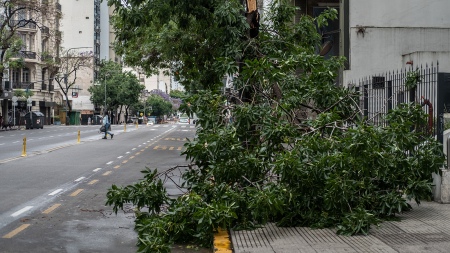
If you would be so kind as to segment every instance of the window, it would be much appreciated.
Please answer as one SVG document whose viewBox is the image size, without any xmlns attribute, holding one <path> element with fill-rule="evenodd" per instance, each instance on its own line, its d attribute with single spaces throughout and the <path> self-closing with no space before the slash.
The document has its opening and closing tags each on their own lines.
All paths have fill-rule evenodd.
<svg viewBox="0 0 450 253">
<path fill-rule="evenodd" d="M 12 72 L 12 77 L 11 79 L 14 84 L 19 83 L 20 81 L 19 76 L 20 78 L 20 70 L 16 69 L 13 69 Z"/>
<path fill-rule="evenodd" d="M 28 68 L 23 68 L 22 73 L 22 82 L 26 82 L 26 83 L 30 82 L 30 72 Z"/>
</svg>

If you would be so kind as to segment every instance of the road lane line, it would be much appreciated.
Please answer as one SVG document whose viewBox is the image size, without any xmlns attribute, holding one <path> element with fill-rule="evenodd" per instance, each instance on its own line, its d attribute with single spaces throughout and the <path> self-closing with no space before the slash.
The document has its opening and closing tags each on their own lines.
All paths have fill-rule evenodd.
<svg viewBox="0 0 450 253">
<path fill-rule="evenodd" d="M 23 208 L 18 211 L 14 212 L 16 213 L 11 214 L 12 217 L 14 217 L 18 216 L 23 213 L 33 208 L 33 206 L 27 206 Z"/>
<path fill-rule="evenodd" d="M 124 164 L 128 162 L 128 160 L 124 160 L 122 163 Z"/>
<path fill-rule="evenodd" d="M 135 156 L 132 156 L 128 159 L 132 159 L 136 157 Z"/>
<path fill-rule="evenodd" d="M 32 224 L 22 224 L 22 225 L 15 229 L 9 233 L 3 236 L 2 238 L 9 239 L 13 237 L 25 229 Z"/>
<path fill-rule="evenodd" d="M 81 177 L 77 179 L 76 178 L 75 182 L 78 182 L 84 179 L 86 177 Z"/>
<path fill-rule="evenodd" d="M 92 171 L 95 172 L 96 172 L 102 169 L 103 168 L 97 168 Z"/>
<path fill-rule="evenodd" d="M 146 149 L 142 149 L 141 152 L 144 152 L 145 150 Z"/>
<path fill-rule="evenodd" d="M 76 196 L 84 190 L 85 189 L 77 189 L 77 190 L 70 194 L 69 196 L 73 196 L 72 197 Z"/>
<path fill-rule="evenodd" d="M 55 204 L 41 213 L 46 214 L 48 214 L 52 212 L 60 206 L 62 205 L 60 204 Z"/>
<path fill-rule="evenodd" d="M 95 180 L 97 179 L 91 181 L 87 184 L 89 185 L 92 185 L 98 182 L 100 180 Z"/>
<path fill-rule="evenodd" d="M 120 157 L 116 157 L 119 159 L 120 159 L 124 156 L 118 156 Z"/>
<path fill-rule="evenodd" d="M 53 196 L 57 194 L 62 191 L 64 190 L 62 189 L 58 189 L 54 191 L 51 193 L 47 195 L 52 196 Z"/>
<path fill-rule="evenodd" d="M 113 162 L 114 161 L 111 161 L 105 164 L 109 165 L 113 163 Z"/>
<path fill-rule="evenodd" d="M 114 169 L 116 169 L 120 168 L 120 165 L 116 165 L 115 167 L 114 165 Z"/>
<path fill-rule="evenodd" d="M 155 150 L 159 148 L 159 146 L 155 146 L 153 149 Z"/>
<path fill-rule="evenodd" d="M 108 171 L 103 174 L 101 175 L 106 176 L 112 173 L 112 171 Z"/>
<path fill-rule="evenodd" d="M 181 150 L 182 148 L 183 147 L 178 147 L 177 150 Z"/>
</svg>

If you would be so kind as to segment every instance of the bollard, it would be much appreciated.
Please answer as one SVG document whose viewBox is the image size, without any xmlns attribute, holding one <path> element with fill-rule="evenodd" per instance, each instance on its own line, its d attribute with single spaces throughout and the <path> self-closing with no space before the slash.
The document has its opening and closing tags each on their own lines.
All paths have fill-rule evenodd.
<svg viewBox="0 0 450 253">
<path fill-rule="evenodd" d="M 138 129 L 138 122 L 136 120 L 136 129 Z"/>
<path fill-rule="evenodd" d="M 27 156 L 26 151 L 26 135 L 23 139 L 23 143 L 22 154 L 21 156 L 23 157 Z"/>
<path fill-rule="evenodd" d="M 78 143 L 80 143 L 80 130 L 78 130 L 77 144 Z"/>
<path fill-rule="evenodd" d="M 126 122 L 124 125 L 124 132 L 126 132 Z"/>
</svg>

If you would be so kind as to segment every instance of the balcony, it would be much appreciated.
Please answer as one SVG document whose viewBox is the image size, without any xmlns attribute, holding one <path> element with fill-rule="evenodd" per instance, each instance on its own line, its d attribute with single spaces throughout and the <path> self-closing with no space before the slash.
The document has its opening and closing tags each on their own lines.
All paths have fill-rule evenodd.
<svg viewBox="0 0 450 253">
<path fill-rule="evenodd" d="M 28 20 L 10 20 L 10 24 L 11 26 L 21 28 L 36 29 L 36 24 L 34 23 L 28 22 Z"/>
<path fill-rule="evenodd" d="M 13 82 L 13 89 L 34 89 L 34 83 L 30 82 Z"/>
<path fill-rule="evenodd" d="M 21 58 L 28 59 L 32 59 L 36 60 L 36 52 L 28 51 L 19 51 L 15 56 L 14 58 Z"/>
<path fill-rule="evenodd" d="M 41 33 L 43 36 L 47 36 L 47 38 L 50 34 L 50 29 L 48 27 L 44 26 L 42 26 L 41 29 Z"/>
<path fill-rule="evenodd" d="M 54 57 L 48 54 L 42 54 L 41 57 L 41 61 L 53 61 L 54 58 L 52 58 Z"/>
</svg>

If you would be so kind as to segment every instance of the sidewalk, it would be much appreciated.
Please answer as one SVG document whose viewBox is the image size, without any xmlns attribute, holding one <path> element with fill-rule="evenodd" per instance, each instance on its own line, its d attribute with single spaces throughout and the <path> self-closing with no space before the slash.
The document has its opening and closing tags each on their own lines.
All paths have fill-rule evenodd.
<svg viewBox="0 0 450 253">
<path fill-rule="evenodd" d="M 336 234 L 334 229 L 312 229 L 304 227 L 280 228 L 271 223 L 262 228 L 251 231 L 229 231 L 234 253 L 277 253 L 300 252 L 310 253 L 321 252 L 384 252 L 388 253 L 393 252 L 415 253 L 416 252 L 438 253 L 450 252 L 450 205 L 433 202 L 422 202 L 420 206 L 414 203 L 410 203 L 414 209 L 400 216 L 401 222 L 391 221 L 381 223 L 379 228 L 373 227 L 368 236 L 361 235 L 355 236 L 341 236 Z"/>
</svg>

